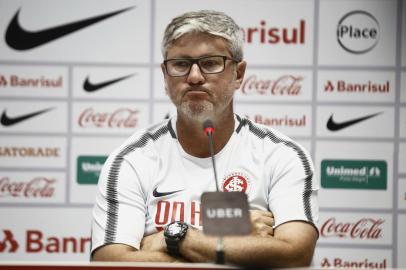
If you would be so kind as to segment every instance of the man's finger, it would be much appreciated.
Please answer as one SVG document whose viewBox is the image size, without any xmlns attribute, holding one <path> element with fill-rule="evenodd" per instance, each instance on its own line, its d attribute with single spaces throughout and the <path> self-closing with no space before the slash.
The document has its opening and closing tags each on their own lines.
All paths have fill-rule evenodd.
<svg viewBox="0 0 406 270">
<path fill-rule="evenodd" d="M 251 221 L 254 223 L 259 223 L 257 222 L 263 223 L 269 226 L 274 226 L 274 219 L 272 213 L 264 211 L 254 210 L 253 211 L 251 217 Z"/>
<path fill-rule="evenodd" d="M 268 228 L 264 228 L 261 232 L 260 230 L 260 235 L 264 237 L 269 236 L 273 236 L 274 234 L 272 227 L 266 227 Z"/>
<path fill-rule="evenodd" d="M 267 225 L 271 227 L 273 227 L 275 223 L 274 220 L 274 218 L 270 217 L 261 217 L 260 221 L 261 219 L 261 223 L 262 222 Z"/>
<path fill-rule="evenodd" d="M 250 210 L 253 215 L 258 215 L 270 217 L 274 217 L 273 216 L 272 212 L 268 211 L 260 210 Z"/>
</svg>

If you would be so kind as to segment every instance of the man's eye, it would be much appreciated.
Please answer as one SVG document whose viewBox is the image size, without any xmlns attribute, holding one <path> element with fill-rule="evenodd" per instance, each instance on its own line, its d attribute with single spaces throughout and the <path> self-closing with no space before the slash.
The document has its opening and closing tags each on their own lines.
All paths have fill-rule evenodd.
<svg viewBox="0 0 406 270">
<path fill-rule="evenodd" d="M 205 67 L 211 67 L 219 65 L 220 64 L 216 61 L 212 60 L 204 60 L 206 61 L 201 61 L 201 63 L 200 64 Z"/>
<path fill-rule="evenodd" d="M 187 61 L 175 61 L 173 64 L 174 66 L 179 67 L 187 67 L 189 66 L 189 62 Z"/>
</svg>

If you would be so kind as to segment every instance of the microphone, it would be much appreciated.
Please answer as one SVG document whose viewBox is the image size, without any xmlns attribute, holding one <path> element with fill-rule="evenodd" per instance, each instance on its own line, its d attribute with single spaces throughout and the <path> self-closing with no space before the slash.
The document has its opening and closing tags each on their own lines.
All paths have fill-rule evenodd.
<svg viewBox="0 0 406 270">
<path fill-rule="evenodd" d="M 207 136 L 211 136 L 214 132 L 214 127 L 212 121 L 209 119 L 207 120 L 203 123 L 203 129 L 205 133 Z"/>
<path fill-rule="evenodd" d="M 215 184 L 217 193 L 218 192 L 220 192 L 218 185 L 218 180 L 217 176 L 216 165 L 214 155 L 214 142 L 213 138 L 214 128 L 212 121 L 208 118 L 203 124 L 203 129 L 209 140 L 209 146 L 212 163 L 214 175 Z M 216 263 L 219 264 L 223 264 L 225 263 L 223 247 L 223 240 L 221 236 L 217 241 L 216 250 Z"/>
<path fill-rule="evenodd" d="M 220 192 L 218 185 L 218 181 L 217 174 L 216 165 L 214 155 L 214 145 L 213 134 L 215 129 L 214 128 L 212 121 L 209 119 L 203 123 L 203 129 L 206 135 L 208 136 L 209 140 L 209 146 L 212 163 L 214 174 L 214 178 L 216 186 L 216 191 L 219 192 Z"/>
<path fill-rule="evenodd" d="M 214 174 L 214 178 L 216 185 L 216 192 L 203 192 L 201 196 L 201 204 L 203 232 L 206 234 L 214 236 L 219 236 L 216 248 L 216 264 L 224 264 L 225 260 L 223 246 L 223 236 L 236 235 L 248 235 L 251 231 L 251 224 L 249 214 L 249 207 L 246 193 L 240 192 L 221 192 L 219 188 L 214 152 L 214 145 L 213 134 L 215 129 L 211 120 L 206 120 L 203 124 L 203 130 L 208 137 L 213 170 Z"/>
</svg>

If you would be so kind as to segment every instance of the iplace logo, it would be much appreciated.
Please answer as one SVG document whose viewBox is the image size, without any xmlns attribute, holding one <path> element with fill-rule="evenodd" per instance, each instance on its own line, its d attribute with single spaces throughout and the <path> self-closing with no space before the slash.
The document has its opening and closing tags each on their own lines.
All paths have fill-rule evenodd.
<svg viewBox="0 0 406 270">
<path fill-rule="evenodd" d="M 339 21 L 337 27 L 337 40 L 340 46 L 346 51 L 353 54 L 363 54 L 368 52 L 372 50 L 378 43 L 380 35 L 380 26 L 378 21 L 371 13 L 361 10 L 356 10 L 348 13 L 343 16 Z"/>
</svg>

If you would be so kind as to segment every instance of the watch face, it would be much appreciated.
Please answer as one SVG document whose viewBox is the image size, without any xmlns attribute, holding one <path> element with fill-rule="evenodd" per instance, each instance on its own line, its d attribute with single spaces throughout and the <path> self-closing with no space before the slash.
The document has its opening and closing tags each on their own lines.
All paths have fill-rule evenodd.
<svg viewBox="0 0 406 270">
<path fill-rule="evenodd" d="M 187 224 L 179 222 L 173 222 L 165 227 L 164 235 L 168 237 L 171 237 L 182 238 L 185 234 L 188 228 Z"/>
<path fill-rule="evenodd" d="M 182 226 L 180 224 L 176 223 L 168 227 L 168 232 L 169 234 L 174 235 L 179 234 L 182 230 Z"/>
</svg>

